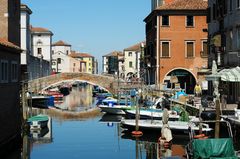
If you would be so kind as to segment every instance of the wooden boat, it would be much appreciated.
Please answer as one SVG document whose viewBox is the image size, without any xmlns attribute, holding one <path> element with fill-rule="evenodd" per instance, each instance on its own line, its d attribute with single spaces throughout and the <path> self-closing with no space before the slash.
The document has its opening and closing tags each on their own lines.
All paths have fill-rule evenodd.
<svg viewBox="0 0 240 159">
<path fill-rule="evenodd" d="M 30 128 L 30 130 L 36 130 L 41 129 L 47 126 L 49 119 L 50 118 L 46 115 L 36 115 L 38 116 L 34 116 L 28 119 L 27 122 L 29 124 Z"/>
<path fill-rule="evenodd" d="M 198 125 L 193 124 L 191 125 L 190 124 L 189 122 L 181 121 L 168 121 L 168 124 L 171 130 L 171 131 L 176 132 L 181 132 L 187 134 L 188 134 L 188 130 L 190 126 L 192 127 L 193 130 L 199 130 L 199 129 Z M 161 120 L 139 120 L 138 123 L 139 129 L 143 131 L 145 130 L 156 131 L 161 131 L 163 124 Z M 134 130 L 136 126 L 136 120 L 134 119 L 125 119 L 121 121 L 121 123 L 122 127 L 127 128 L 130 130 Z M 213 128 L 209 128 L 207 124 L 205 124 L 203 130 L 204 131 L 211 131 L 212 129 Z M 191 119 L 194 120 L 198 120 L 197 118 L 195 119 Z"/>
</svg>

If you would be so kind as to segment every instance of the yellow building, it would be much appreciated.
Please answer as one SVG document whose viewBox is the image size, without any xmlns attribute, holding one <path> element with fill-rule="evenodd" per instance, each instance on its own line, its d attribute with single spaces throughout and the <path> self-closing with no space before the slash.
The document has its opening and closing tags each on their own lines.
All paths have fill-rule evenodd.
<svg viewBox="0 0 240 159">
<path fill-rule="evenodd" d="M 73 51 L 72 51 L 70 55 L 68 55 L 74 58 L 79 60 L 80 62 L 80 72 L 88 73 L 93 74 L 94 74 L 94 57 L 91 55 L 87 53 L 81 53 Z"/>
</svg>

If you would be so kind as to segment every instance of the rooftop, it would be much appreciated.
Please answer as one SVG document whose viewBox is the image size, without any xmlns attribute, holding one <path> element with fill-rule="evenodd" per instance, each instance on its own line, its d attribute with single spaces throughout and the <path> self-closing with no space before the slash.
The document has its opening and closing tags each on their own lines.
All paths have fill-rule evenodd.
<svg viewBox="0 0 240 159">
<path fill-rule="evenodd" d="M 18 49 L 16 50 L 21 50 L 21 48 L 14 44 L 3 38 L 1 38 L 0 41 L 0 45 L 11 48 Z"/>
<path fill-rule="evenodd" d="M 104 57 L 117 56 L 123 56 L 123 53 L 120 51 L 114 51 L 106 55 L 104 55 Z"/>
<path fill-rule="evenodd" d="M 45 28 L 39 27 L 31 27 L 33 26 L 30 27 L 32 32 L 41 33 L 47 33 L 51 34 L 53 33 L 49 30 Z"/>
<path fill-rule="evenodd" d="M 71 45 L 61 40 L 58 41 L 52 44 L 52 46 L 71 46 Z"/>
<path fill-rule="evenodd" d="M 75 51 L 71 51 L 71 54 L 69 56 L 74 58 L 87 57 L 92 58 L 95 57 L 87 53 L 80 53 Z"/>
<path fill-rule="evenodd" d="M 165 5 L 159 6 L 159 7 L 155 9 L 157 10 L 203 10 L 207 9 L 208 5 L 208 0 L 176 0 L 171 3 Z"/>
<path fill-rule="evenodd" d="M 145 41 L 139 43 L 124 49 L 124 51 L 141 51 L 141 45 L 143 44 L 145 47 Z"/>
</svg>

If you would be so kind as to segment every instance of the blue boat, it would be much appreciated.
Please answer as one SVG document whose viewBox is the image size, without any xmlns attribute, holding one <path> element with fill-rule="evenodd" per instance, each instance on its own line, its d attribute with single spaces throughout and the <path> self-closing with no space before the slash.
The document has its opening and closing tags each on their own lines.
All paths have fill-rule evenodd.
<svg viewBox="0 0 240 159">
<path fill-rule="evenodd" d="M 111 97 L 109 97 L 105 99 L 98 103 L 98 107 L 104 112 L 110 114 L 125 114 L 124 110 L 133 108 L 131 106 L 131 102 L 129 101 L 122 100 L 118 101 L 118 100 Z"/>
</svg>

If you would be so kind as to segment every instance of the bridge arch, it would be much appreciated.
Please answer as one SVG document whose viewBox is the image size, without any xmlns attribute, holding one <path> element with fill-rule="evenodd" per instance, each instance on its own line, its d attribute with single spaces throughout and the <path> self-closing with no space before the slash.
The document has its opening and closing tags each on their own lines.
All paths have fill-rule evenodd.
<svg viewBox="0 0 240 159">
<path fill-rule="evenodd" d="M 61 74 L 57 74 L 33 80 L 28 82 L 29 87 L 29 91 L 38 92 L 49 87 L 50 86 L 59 83 L 69 81 L 77 81 L 75 80 L 83 81 L 87 82 L 87 83 L 100 86 L 100 87 L 105 89 L 112 93 L 115 93 L 114 83 L 117 83 L 115 79 L 113 77 L 100 75 L 85 73 L 59 73 Z"/>
</svg>

